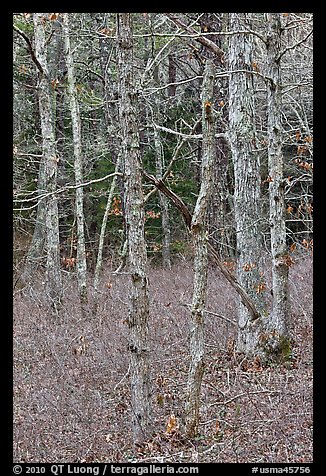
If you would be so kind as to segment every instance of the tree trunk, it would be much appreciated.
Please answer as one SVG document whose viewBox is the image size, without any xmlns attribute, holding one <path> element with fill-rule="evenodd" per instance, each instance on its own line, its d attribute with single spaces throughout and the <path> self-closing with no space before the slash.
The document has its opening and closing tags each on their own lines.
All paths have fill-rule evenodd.
<svg viewBox="0 0 326 476">
<path fill-rule="evenodd" d="M 271 236 L 272 265 L 273 287 L 273 309 L 268 321 L 268 328 L 273 332 L 275 351 L 287 336 L 288 306 L 288 256 L 286 242 L 285 209 L 284 196 L 283 167 L 282 140 L 282 125 L 281 121 L 282 103 L 280 72 L 280 62 L 278 58 L 281 50 L 281 26 L 279 13 L 267 13 L 266 22 L 268 30 L 267 53 L 267 103 L 268 125 L 268 158 L 269 176 L 271 180 L 269 184 L 270 222 Z"/>
<path fill-rule="evenodd" d="M 35 13 L 33 16 L 35 35 L 35 55 L 44 73 L 40 75 L 39 82 L 39 105 L 43 145 L 43 152 L 45 163 L 46 187 L 47 192 L 54 193 L 57 187 L 57 172 L 58 160 L 56 152 L 54 110 L 54 99 L 48 72 L 47 55 L 47 51 L 43 19 L 43 13 Z M 46 200 L 46 241 L 47 253 L 46 274 L 47 292 L 52 306 L 57 311 L 61 302 L 62 290 L 60 263 L 59 222 L 58 215 L 58 206 L 55 194 L 51 194 Z"/>
<path fill-rule="evenodd" d="M 262 239 L 260 224 L 261 219 L 260 198 L 260 168 L 259 159 L 256 149 L 256 137 L 254 117 L 254 90 L 253 77 L 251 73 L 253 58 L 253 42 L 250 36 L 241 33 L 232 35 L 230 40 L 229 61 L 230 71 L 241 70 L 249 71 L 231 73 L 229 83 L 229 136 L 234 169 L 235 188 L 234 193 L 234 205 L 236 229 L 237 253 L 237 273 L 238 281 L 255 303 L 256 307 L 261 314 L 266 310 L 263 297 L 264 285 L 264 279 L 260 274 L 262 270 L 261 265 Z M 255 355 L 258 351 L 261 319 L 252 321 L 252 315 L 239 299 L 238 308 L 238 330 L 237 351 Z M 249 14 L 230 13 L 230 31 L 239 30 L 250 27 L 249 20 Z"/>
<path fill-rule="evenodd" d="M 213 90 L 215 75 L 215 68 L 213 62 L 207 59 L 204 75 L 202 97 L 202 121 L 203 137 L 201 171 L 201 185 L 191 223 L 191 231 L 194 250 L 194 285 L 192 305 L 190 335 L 190 365 L 188 374 L 185 427 L 187 437 L 194 437 L 198 433 L 201 385 L 204 368 L 204 312 L 207 290 L 207 269 L 208 257 L 206 224 L 207 212 L 212 189 L 213 168 L 216 150 L 215 145 L 215 125 L 213 115 Z"/>
<path fill-rule="evenodd" d="M 222 258 L 234 257 L 234 231 L 233 214 L 230 209 L 229 202 L 230 187 L 227 174 L 230 153 L 225 139 L 221 138 L 217 140 L 215 165 L 213 173 L 214 175 L 213 185 L 214 189 L 211 202 L 209 209 L 209 235 L 219 253 Z M 216 115 L 216 132 L 220 133 L 224 132 L 227 119 L 227 102 L 226 97 L 228 89 L 228 79 L 222 77 L 217 79 L 214 86 L 214 94 L 216 109 L 218 112 Z M 209 32 L 219 32 L 223 31 L 223 16 L 227 14 L 204 13 L 200 19 L 201 29 L 202 33 Z M 202 47 L 205 55 L 213 60 L 218 72 L 224 72 L 225 66 L 216 55 L 214 52 L 206 47 Z M 218 35 L 210 34 L 208 38 L 220 48 L 225 49 L 223 43 L 223 35 Z"/>
<path fill-rule="evenodd" d="M 168 90 L 168 96 L 173 97 L 176 95 L 176 84 L 174 84 L 176 81 L 176 65 L 175 58 L 174 54 L 170 53 L 168 56 L 168 79 L 169 83 Z"/>
<path fill-rule="evenodd" d="M 163 193 L 159 192 L 159 196 L 161 212 L 162 224 L 162 233 L 163 237 L 162 242 L 162 252 L 163 266 L 166 268 L 171 268 L 171 257 L 170 252 L 171 234 L 169 218 L 169 206 L 168 201 L 166 197 Z M 154 125 L 154 141 L 156 156 L 156 176 L 158 180 L 161 180 L 163 175 L 163 169 L 164 157 L 162 144 L 160 138 L 158 129 Z"/>
<path fill-rule="evenodd" d="M 132 21 L 131 14 L 127 13 L 117 14 L 118 58 L 120 87 L 119 96 L 119 110 L 122 129 L 122 148 L 124 163 L 125 197 L 125 208 L 128 249 L 128 262 L 132 285 L 131 296 L 131 305 L 129 315 L 129 340 L 132 408 L 132 423 L 133 439 L 135 444 L 141 444 L 147 439 L 151 431 L 151 417 L 149 365 L 148 322 L 149 315 L 148 282 L 146 272 L 146 265 L 147 259 L 144 232 L 144 209 L 142 185 L 142 166 L 137 119 L 137 95 L 135 91 L 133 76 L 133 54 Z"/>
<path fill-rule="evenodd" d="M 74 168 L 76 188 L 75 207 L 77 230 L 77 275 L 79 296 L 82 307 L 83 313 L 87 312 L 83 306 L 88 302 L 87 291 L 87 268 L 85 244 L 83 201 L 83 187 L 77 186 L 83 183 L 82 143 L 81 136 L 81 124 L 79 108 L 77 99 L 73 59 L 70 42 L 69 29 L 69 14 L 63 13 L 63 28 L 65 48 L 65 57 L 67 68 L 68 91 L 70 104 L 70 109 L 72 126 L 74 157 Z"/>
<path fill-rule="evenodd" d="M 94 310 L 96 313 L 97 303 L 97 297 L 100 275 L 102 266 L 103 256 L 103 250 L 106 228 L 107 222 L 112 202 L 114 192 L 116 187 L 117 175 L 115 175 L 112 180 L 108 195 L 107 203 L 102 222 L 99 241 L 97 258 L 94 277 L 94 282 L 93 284 L 96 296 L 95 297 L 95 303 Z M 121 156 L 119 155 L 116 163 L 115 172 L 116 174 L 119 170 L 120 166 L 120 160 Z"/>
<path fill-rule="evenodd" d="M 26 258 L 26 262 L 21 277 L 20 277 L 22 284 L 26 284 L 39 264 L 44 260 L 44 250 L 46 234 L 46 229 L 45 225 L 46 217 L 46 200 L 39 200 L 37 208 L 37 212 L 33 234 L 31 242 Z M 44 193 L 46 189 L 45 155 L 42 156 L 39 166 L 37 189 L 37 194 L 40 195 Z"/>
</svg>

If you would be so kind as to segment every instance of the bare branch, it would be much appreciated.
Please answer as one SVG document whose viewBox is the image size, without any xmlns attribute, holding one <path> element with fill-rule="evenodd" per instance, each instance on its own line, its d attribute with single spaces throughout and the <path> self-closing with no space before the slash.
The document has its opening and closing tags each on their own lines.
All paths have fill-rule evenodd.
<svg viewBox="0 0 326 476">
<path fill-rule="evenodd" d="M 30 40 L 26 34 L 17 27 L 18 26 L 13 25 L 13 29 L 24 39 L 27 44 L 28 49 L 30 53 L 33 62 L 34 62 L 42 76 L 47 77 L 42 66 L 36 57 L 36 55 L 33 48 Z"/>
<path fill-rule="evenodd" d="M 213 41 L 208 38 L 204 36 L 199 36 L 197 37 L 198 32 L 193 28 L 185 24 L 177 17 L 173 14 L 169 13 L 165 13 L 165 14 L 172 22 L 180 27 L 181 27 L 187 32 L 191 34 L 196 35 L 195 39 L 200 43 L 208 48 L 216 54 L 216 55 L 219 59 L 221 63 L 224 63 L 224 51 L 217 46 Z"/>
<path fill-rule="evenodd" d="M 208 310 L 204 309 L 203 312 L 207 314 L 212 315 L 228 322 L 235 326 L 237 326 L 237 322 L 226 317 Z M 182 305 L 189 307 L 190 308 L 193 306 L 190 304 L 186 303 Z"/>
<path fill-rule="evenodd" d="M 176 86 L 187 83 L 193 81 L 197 79 L 201 79 L 204 77 L 201 75 L 197 75 L 197 76 L 183 80 L 182 81 L 169 83 L 163 86 L 159 87 L 151 88 L 147 88 L 153 90 L 150 92 L 144 94 L 149 95 L 155 93 L 158 91 L 165 89 L 173 85 L 177 85 Z"/>
<path fill-rule="evenodd" d="M 14 209 L 14 211 L 21 211 L 30 210 L 38 206 L 39 201 L 43 200 L 48 197 L 54 195 L 60 194 L 68 190 L 73 190 L 81 187 L 85 187 L 89 185 L 103 181 L 114 176 L 122 176 L 122 173 L 118 172 L 115 172 L 98 179 L 94 179 L 87 182 L 76 185 L 68 185 L 52 192 L 42 194 L 31 198 L 25 199 L 14 199 L 13 201 L 16 203 L 24 203 L 33 201 L 37 200 L 37 203 L 30 207 L 22 209 Z"/>
<path fill-rule="evenodd" d="M 313 30 L 312 30 L 308 32 L 308 33 L 303 39 L 292 45 L 287 47 L 282 51 L 281 52 L 277 58 L 277 60 L 275 61 L 279 62 L 283 55 L 290 50 L 291 50 L 295 48 L 306 41 L 311 35 L 313 32 Z"/>
<path fill-rule="evenodd" d="M 184 134 L 177 131 L 175 131 L 169 128 L 164 127 L 154 123 L 154 125 L 156 128 L 168 133 L 176 135 L 182 137 L 182 138 L 187 140 L 188 139 L 192 140 L 193 139 L 201 139 L 203 138 L 203 134 Z M 224 133 L 216 133 L 215 136 L 217 138 L 226 138 L 226 134 Z"/>
</svg>

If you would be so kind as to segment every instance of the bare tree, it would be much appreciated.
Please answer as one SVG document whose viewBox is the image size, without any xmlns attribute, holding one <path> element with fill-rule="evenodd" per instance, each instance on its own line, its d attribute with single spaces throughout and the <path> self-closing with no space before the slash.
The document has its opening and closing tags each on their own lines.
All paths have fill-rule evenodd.
<svg viewBox="0 0 326 476">
<path fill-rule="evenodd" d="M 119 69 L 119 109 L 122 132 L 122 153 L 124 165 L 125 197 L 125 208 L 128 248 L 128 262 L 132 285 L 131 296 L 131 305 L 129 315 L 129 340 L 132 408 L 132 426 L 134 442 L 140 444 L 149 436 L 151 429 L 151 415 L 149 365 L 148 322 L 149 314 L 148 282 L 146 272 L 146 246 L 144 234 L 144 201 L 142 187 L 142 162 L 140 154 L 139 129 L 137 122 L 137 93 L 135 89 L 133 66 L 132 14 L 128 13 L 117 14 L 118 61 Z"/>
<path fill-rule="evenodd" d="M 41 264 L 45 257 L 46 225 L 45 223 L 46 219 L 46 202 L 43 200 L 39 200 L 37 206 L 37 210 L 33 234 L 26 257 L 23 270 L 19 278 L 22 284 L 26 284 L 38 267 Z M 46 158 L 43 153 L 39 161 L 37 184 L 37 195 L 43 194 L 46 190 L 46 170 L 45 168 Z M 43 71 L 37 59 L 31 42 L 28 36 L 24 32 L 14 25 L 14 29 L 24 40 L 27 46 L 30 56 L 36 65 L 39 72 L 43 75 Z M 14 48 L 14 61 L 16 56 L 16 48 Z"/>
<path fill-rule="evenodd" d="M 81 125 L 81 121 L 78 102 L 76 95 L 76 83 L 75 79 L 73 54 L 71 48 L 69 26 L 69 14 L 63 13 L 63 29 L 65 49 L 65 59 L 67 67 L 67 76 L 69 99 L 72 126 L 74 157 L 74 168 L 76 188 L 75 208 L 77 228 L 77 277 L 80 300 L 83 310 L 85 313 L 84 304 L 88 302 L 87 293 L 87 268 L 85 244 L 84 221 L 84 215 L 83 204 L 84 198 L 83 187 L 79 185 L 83 183 L 83 165 L 82 148 Z"/>
<path fill-rule="evenodd" d="M 263 281 L 260 275 L 262 271 L 261 264 L 262 240 L 260 225 L 261 220 L 260 195 L 260 170 L 259 157 L 257 152 L 254 114 L 253 75 L 251 74 L 253 59 L 253 37 L 240 33 L 232 35 L 230 39 L 229 60 L 230 75 L 229 86 L 229 135 L 234 171 L 235 188 L 234 193 L 234 207 L 236 230 L 237 254 L 237 272 L 238 280 L 255 303 L 256 307 L 260 312 L 264 312 L 263 289 Z M 254 319 L 240 299 L 238 306 L 238 324 L 239 328 L 237 346 L 238 351 L 256 355 L 258 351 L 261 319 Z M 230 31 L 240 31 L 245 27 L 250 28 L 250 14 L 230 13 Z"/>
<path fill-rule="evenodd" d="M 289 308 L 288 297 L 288 276 L 289 258 L 286 241 L 285 209 L 284 194 L 285 183 L 283 175 L 283 156 L 282 147 L 283 143 L 281 114 L 282 110 L 281 75 L 280 63 L 281 57 L 281 22 L 279 13 L 266 13 L 267 33 L 267 68 L 266 77 L 267 90 L 268 146 L 269 190 L 270 224 L 272 258 L 273 296 L 273 308 L 268 320 L 268 326 L 272 333 L 273 346 L 277 349 L 287 335 L 287 329 Z"/>
<path fill-rule="evenodd" d="M 216 150 L 215 139 L 215 123 L 213 115 L 213 91 L 215 75 L 214 61 L 207 59 L 205 69 L 202 90 L 202 123 L 203 135 L 201 177 L 201 185 L 190 227 L 194 249 L 194 285 L 191 316 L 190 341 L 190 366 L 188 376 L 185 425 L 187 436 L 193 437 L 198 433 L 200 400 L 200 392 L 204 367 L 204 312 L 207 290 L 207 269 L 208 259 L 207 236 L 207 212 L 212 189 L 213 168 Z"/>
<path fill-rule="evenodd" d="M 45 162 L 46 190 L 49 192 L 55 192 L 57 185 L 57 176 L 58 158 L 56 152 L 55 130 L 54 127 L 54 103 L 53 90 L 48 71 L 47 52 L 47 46 L 44 27 L 45 17 L 43 13 L 35 13 L 33 16 L 35 36 L 35 54 L 39 67 L 40 76 L 38 89 L 39 95 L 39 106 L 43 144 L 43 153 Z M 46 201 L 46 244 L 47 252 L 46 273 L 47 291 L 52 305 L 56 311 L 61 302 L 62 286 L 61 279 L 60 260 L 59 226 L 57 198 L 54 193 L 49 195 Z"/>
</svg>

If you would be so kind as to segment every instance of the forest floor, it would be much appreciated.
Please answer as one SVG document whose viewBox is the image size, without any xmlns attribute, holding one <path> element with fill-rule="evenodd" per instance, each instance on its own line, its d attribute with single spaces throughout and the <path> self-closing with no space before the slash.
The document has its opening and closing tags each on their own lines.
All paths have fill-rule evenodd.
<svg viewBox="0 0 326 476">
<path fill-rule="evenodd" d="M 312 339 L 313 322 L 312 309 L 312 257 L 298 258 L 290 269 L 291 311 L 290 327 L 293 346 L 286 362 L 265 368 L 234 353 L 236 325 L 214 314 L 236 321 L 236 297 L 233 290 L 216 269 L 210 269 L 206 321 L 206 366 L 202 389 L 200 435 L 193 441 L 184 439 L 179 431 L 167 433 L 167 425 L 171 416 L 175 414 L 177 426 L 183 413 L 188 364 L 188 331 L 193 275 L 190 264 L 183 260 L 168 270 L 153 266 L 149 272 L 151 309 L 150 314 L 151 365 L 153 387 L 154 437 L 142 448 L 134 449 L 131 442 L 131 418 L 129 381 L 128 328 L 126 324 L 128 309 L 128 286 L 125 274 L 112 274 L 109 264 L 104 272 L 97 316 L 82 319 L 73 274 L 64 273 L 64 307 L 59 318 L 48 312 L 42 277 L 35 279 L 32 285 L 14 294 L 14 462 L 69 462 L 121 462 L 164 463 L 189 462 L 312 463 L 312 400 L 313 372 Z"/>
</svg>

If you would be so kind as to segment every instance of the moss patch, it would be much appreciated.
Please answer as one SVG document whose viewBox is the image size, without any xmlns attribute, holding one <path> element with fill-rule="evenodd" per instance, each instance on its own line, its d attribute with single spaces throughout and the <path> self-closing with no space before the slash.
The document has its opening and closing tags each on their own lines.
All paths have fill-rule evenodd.
<svg viewBox="0 0 326 476">
<path fill-rule="evenodd" d="M 272 365 L 273 364 L 283 364 L 291 362 L 292 356 L 292 349 L 293 345 L 290 337 L 280 334 L 276 331 L 272 331 L 263 333 L 260 338 L 260 346 L 264 355 L 266 360 L 266 364 Z"/>
</svg>

